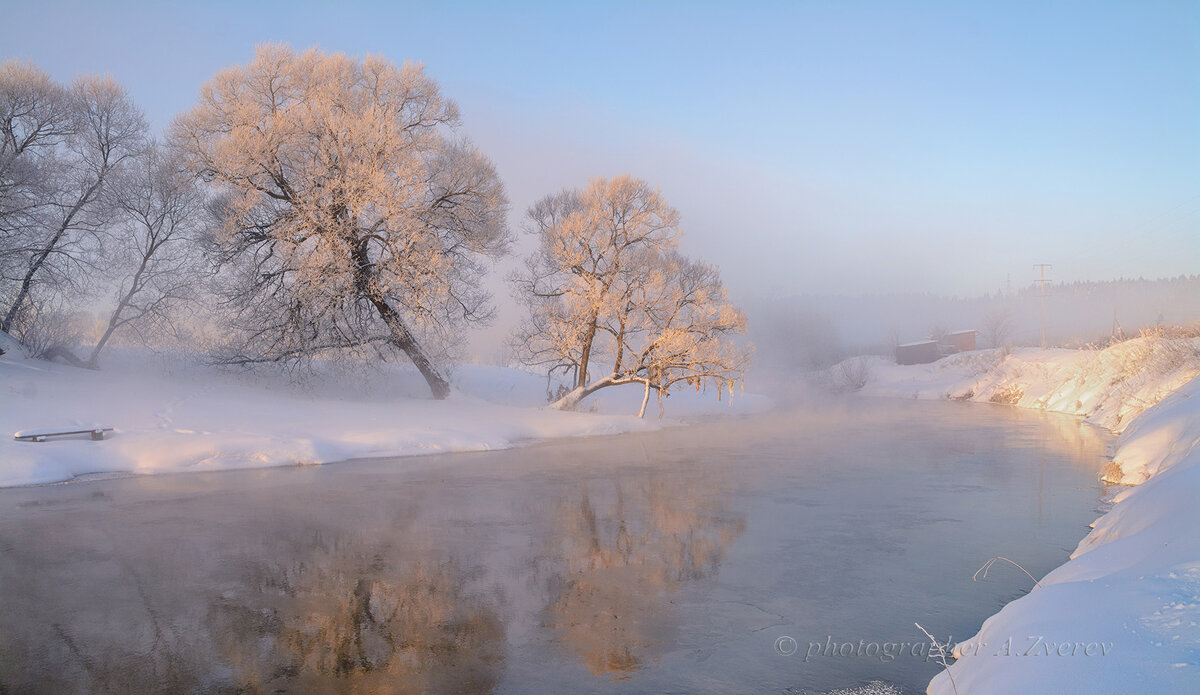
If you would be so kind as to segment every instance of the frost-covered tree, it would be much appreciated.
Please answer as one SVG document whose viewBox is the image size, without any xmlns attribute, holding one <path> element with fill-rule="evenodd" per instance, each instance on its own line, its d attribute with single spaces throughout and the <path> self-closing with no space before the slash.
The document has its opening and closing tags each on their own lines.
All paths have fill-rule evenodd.
<svg viewBox="0 0 1200 695">
<path fill-rule="evenodd" d="M 216 242 L 225 299 L 237 337 L 229 358 L 234 362 L 295 361 L 334 349 L 390 348 L 404 352 L 426 379 L 435 397 L 443 398 L 450 390 L 427 346 L 452 342 L 463 323 L 489 318 L 492 312 L 479 281 L 489 258 L 504 253 L 508 242 L 506 193 L 490 161 L 457 133 L 458 110 L 419 65 L 398 66 L 381 57 L 352 58 L 311 49 L 300 55 L 283 45 L 260 46 L 250 64 L 224 69 L 203 87 L 198 105 L 175 121 L 171 135 L 193 171 L 214 185 L 222 201 L 222 224 Z"/>
<path fill-rule="evenodd" d="M 554 403 L 555 407 L 572 408 L 588 395 L 608 386 L 640 383 L 644 388 L 641 415 L 652 390 L 661 396 L 683 381 L 699 389 L 707 381 L 722 389 L 741 379 L 749 352 L 733 343 L 733 335 L 745 331 L 745 317 L 729 303 L 716 268 L 688 259 L 677 252 L 679 214 L 647 182 L 625 175 L 610 179 L 596 178 L 583 190 L 568 190 L 542 199 L 528 210 L 529 231 L 538 237 L 539 249 L 526 260 L 524 270 L 511 276 L 516 297 L 528 305 L 529 317 L 513 336 L 513 352 L 525 364 L 572 375 L 572 387 Z"/>
<path fill-rule="evenodd" d="M 110 212 L 104 204 L 106 189 L 115 172 L 145 148 L 147 124 L 122 87 L 111 78 L 88 76 L 77 78 L 69 89 L 58 85 L 36 66 L 10 61 L 0 66 L 0 243 L 0 298 L 2 302 L 0 328 L 9 332 L 19 322 L 37 321 L 36 306 L 61 303 L 62 297 L 76 294 L 94 269 Z"/>
<path fill-rule="evenodd" d="M 154 341 L 147 333 L 170 327 L 173 323 L 173 311 L 195 297 L 197 286 L 204 277 L 205 269 L 197 241 L 205 230 L 205 202 L 194 178 L 180 168 L 164 146 L 153 144 L 115 179 L 108 194 L 109 202 L 115 212 L 106 247 L 106 274 L 112 287 L 113 307 L 102 334 L 93 347 L 86 363 L 91 368 L 97 367 L 100 354 L 113 336 L 123 331 L 141 335 L 143 344 Z"/>
<path fill-rule="evenodd" d="M 1000 348 L 1008 343 L 1014 330 L 1014 317 L 1013 312 L 1009 305 L 1001 303 L 989 308 L 984 314 L 982 320 L 983 332 L 990 346 L 994 348 Z"/>
<path fill-rule="evenodd" d="M 35 228 L 40 222 L 39 215 L 47 189 L 48 164 L 52 161 L 56 150 L 73 130 L 74 123 L 69 93 L 36 66 L 11 60 L 0 64 L 0 242 L 0 257 L 4 262 L 5 278 L 17 274 L 12 271 L 22 262 Z"/>
</svg>

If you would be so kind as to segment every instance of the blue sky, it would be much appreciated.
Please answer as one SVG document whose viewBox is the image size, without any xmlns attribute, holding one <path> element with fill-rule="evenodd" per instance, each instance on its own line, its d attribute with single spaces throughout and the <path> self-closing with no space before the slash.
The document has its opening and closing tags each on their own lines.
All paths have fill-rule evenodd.
<svg viewBox="0 0 1200 695">
<path fill-rule="evenodd" d="M 160 2 L 131 3 L 3 2 L 0 55 L 32 60 L 63 81 L 80 72 L 109 72 L 127 86 L 157 128 L 191 105 L 202 82 L 223 66 L 248 61 L 255 43 L 270 41 L 422 62 L 463 109 L 465 132 L 493 157 L 509 188 L 515 215 L 544 193 L 624 171 L 649 179 L 681 210 L 687 232 L 685 250 L 720 265 L 734 294 L 785 291 L 835 293 L 906 291 L 967 295 L 1030 282 L 1034 263 L 1053 263 L 1056 281 L 1200 273 L 1200 2 L 994 2 L 590 3 L 299 3 Z"/>
</svg>

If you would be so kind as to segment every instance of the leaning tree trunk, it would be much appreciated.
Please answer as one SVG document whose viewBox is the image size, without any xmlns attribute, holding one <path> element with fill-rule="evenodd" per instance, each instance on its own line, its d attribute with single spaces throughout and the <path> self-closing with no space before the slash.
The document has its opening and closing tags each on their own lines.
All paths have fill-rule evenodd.
<svg viewBox="0 0 1200 695">
<path fill-rule="evenodd" d="M 29 295 L 34 277 L 38 274 L 50 254 L 55 251 L 65 235 L 84 206 L 90 203 L 103 180 L 104 173 L 99 176 L 72 207 L 61 221 L 54 235 L 33 260 L 24 277 L 17 295 L 0 324 L 0 330 L 7 332 L 11 331 L 12 325 Z"/>
<path fill-rule="evenodd" d="M 584 386 L 578 386 L 550 405 L 550 407 L 561 410 L 574 410 L 582 400 L 593 393 L 607 387 L 631 384 L 643 384 L 645 388 L 642 404 L 637 417 L 644 417 L 644 416 L 651 389 L 658 391 L 661 412 L 661 400 L 663 393 L 662 385 L 655 385 L 651 380 L 640 378 L 636 376 L 620 376 L 611 374 Z"/>
<path fill-rule="evenodd" d="M 593 391 L 586 388 L 577 386 L 549 406 L 555 409 L 571 411 L 575 409 L 579 402 Z"/>
<path fill-rule="evenodd" d="M 94 346 L 87 360 L 87 367 L 91 369 L 98 369 L 98 360 L 100 354 L 114 333 L 121 324 L 121 314 L 130 303 L 133 297 L 140 288 L 140 282 L 148 261 L 148 256 L 143 256 L 141 264 L 131 280 L 129 290 L 118 299 L 118 303 L 111 315 L 104 333 Z"/>
<path fill-rule="evenodd" d="M 111 316 L 104 333 L 94 346 L 89 356 L 86 361 L 87 368 L 95 370 L 99 369 L 98 362 L 100 354 L 115 331 L 119 323 L 120 313 L 123 303 Z"/>
<path fill-rule="evenodd" d="M 626 379 L 617 379 L 610 375 L 584 386 L 578 386 L 553 403 L 550 407 L 561 410 L 572 410 L 587 396 L 603 388 L 630 383 L 634 383 L 634 380 Z"/>
<path fill-rule="evenodd" d="M 432 362 L 425 354 L 410 331 L 404 323 L 398 312 L 382 298 L 371 298 L 372 303 L 391 332 L 391 343 L 407 355 L 427 382 L 435 399 L 444 399 L 449 395 L 450 389 L 449 383 L 440 373 Z"/>
<path fill-rule="evenodd" d="M 14 322 L 30 293 L 33 280 L 51 253 L 55 249 L 66 230 L 65 223 L 52 238 L 49 243 L 34 259 L 24 277 L 17 295 L 0 324 L 0 330 L 7 332 L 11 331 Z"/>
<path fill-rule="evenodd" d="M 391 334 L 390 343 L 405 353 L 425 379 L 431 390 L 433 397 L 438 400 L 444 399 L 449 395 L 450 387 L 448 382 L 424 352 L 396 309 L 381 295 L 374 290 L 367 270 L 372 264 L 367 254 L 367 247 L 364 241 L 354 245 L 353 252 L 356 268 L 354 276 L 356 288 L 360 295 L 369 300 L 388 327 Z"/>
</svg>

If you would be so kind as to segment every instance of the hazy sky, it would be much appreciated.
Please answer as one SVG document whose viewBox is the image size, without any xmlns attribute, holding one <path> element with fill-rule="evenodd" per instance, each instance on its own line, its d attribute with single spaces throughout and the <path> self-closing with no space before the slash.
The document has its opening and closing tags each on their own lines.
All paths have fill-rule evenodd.
<svg viewBox="0 0 1200 695">
<path fill-rule="evenodd" d="M 32 60 L 63 81 L 80 72 L 108 72 L 128 87 L 157 128 L 194 102 L 200 84 L 222 67 L 248 61 L 255 43 L 271 41 L 423 62 L 462 108 L 465 132 L 495 160 L 513 201 L 514 220 L 536 197 L 594 176 L 629 172 L 656 183 L 683 215 L 686 251 L 719 264 L 735 296 L 776 290 L 829 293 L 899 291 L 974 294 L 1031 281 L 1034 263 L 1052 263 L 1055 281 L 1200 273 L 1200 2 L 1039 2 L 546 3 L 356 3 L 70 2 L 0 0 L 0 55 Z"/>
</svg>

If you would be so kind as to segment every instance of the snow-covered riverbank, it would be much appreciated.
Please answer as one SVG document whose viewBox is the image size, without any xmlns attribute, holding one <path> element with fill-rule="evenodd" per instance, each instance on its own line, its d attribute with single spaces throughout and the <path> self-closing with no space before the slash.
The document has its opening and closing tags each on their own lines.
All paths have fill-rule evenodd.
<svg viewBox="0 0 1200 695">
<path fill-rule="evenodd" d="M 328 368 L 297 383 L 286 374 L 227 374 L 201 365 L 185 355 L 113 350 L 99 372 L 21 357 L 17 347 L 0 359 L 0 487 L 60 481 L 88 474 L 178 472 L 334 462 L 346 459 L 499 449 L 548 438 L 608 434 L 655 428 L 683 417 L 712 413 L 743 412 L 766 406 L 765 398 L 739 394 L 733 403 L 717 401 L 715 393 L 671 395 L 663 422 L 652 402 L 645 420 L 635 417 L 642 395 L 639 389 L 601 391 L 583 405 L 599 412 L 566 413 L 545 408 L 545 377 L 505 368 L 465 365 L 452 378 L 457 391 L 446 401 L 432 401 L 420 376 L 406 364 L 367 368 Z M 84 437 L 35 442 L 13 441 L 11 434 L 21 430 L 97 424 L 115 426 L 115 433 L 100 443 Z"/>
<path fill-rule="evenodd" d="M 864 393 L 892 396 L 950 398 L 1011 403 L 1022 406 L 1076 414 L 1121 434 L 1113 448 L 1113 463 L 1105 472 L 1106 480 L 1134 486 L 1116 496 L 1112 509 L 1098 520 L 1067 562 L 1040 580 L 1039 586 L 986 621 L 977 635 L 955 647 L 958 660 L 929 684 L 932 695 L 1038 693 L 1179 693 L 1200 690 L 1200 376 L 1200 340 L 1146 337 L 1120 343 L 1103 351 L 1023 350 L 1007 356 L 985 351 L 963 354 L 929 365 L 902 367 L 873 360 Z"/>
</svg>

